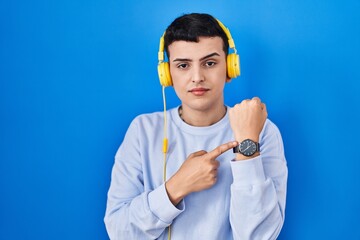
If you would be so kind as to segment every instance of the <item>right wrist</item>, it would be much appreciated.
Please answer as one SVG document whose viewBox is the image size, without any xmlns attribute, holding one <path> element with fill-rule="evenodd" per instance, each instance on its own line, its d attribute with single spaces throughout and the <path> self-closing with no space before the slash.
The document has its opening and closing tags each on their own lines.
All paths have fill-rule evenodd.
<svg viewBox="0 0 360 240">
<path fill-rule="evenodd" d="M 235 140 L 239 142 L 240 144 L 243 140 L 247 139 L 250 139 L 256 142 L 259 142 L 259 135 L 253 134 L 245 134 L 247 135 L 243 134 L 245 135 L 235 135 Z"/>
<path fill-rule="evenodd" d="M 167 193 L 170 200 L 173 204 L 175 207 L 186 195 L 183 190 L 182 192 L 181 189 L 181 188 L 177 186 L 176 182 L 177 181 L 172 178 L 170 178 L 165 184 L 165 188 Z"/>
</svg>

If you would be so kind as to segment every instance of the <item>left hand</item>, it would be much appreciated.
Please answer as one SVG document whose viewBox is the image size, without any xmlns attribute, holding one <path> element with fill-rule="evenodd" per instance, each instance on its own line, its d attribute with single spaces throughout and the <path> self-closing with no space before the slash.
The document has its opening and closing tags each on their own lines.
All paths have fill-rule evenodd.
<svg viewBox="0 0 360 240">
<path fill-rule="evenodd" d="M 267 117 L 267 113 L 266 106 L 258 97 L 255 97 L 250 100 L 243 100 L 240 104 L 236 104 L 234 107 L 229 110 L 229 118 L 231 127 L 235 136 L 236 141 L 240 142 L 246 139 L 250 139 L 254 141 L 259 142 L 259 136 Z"/>
</svg>

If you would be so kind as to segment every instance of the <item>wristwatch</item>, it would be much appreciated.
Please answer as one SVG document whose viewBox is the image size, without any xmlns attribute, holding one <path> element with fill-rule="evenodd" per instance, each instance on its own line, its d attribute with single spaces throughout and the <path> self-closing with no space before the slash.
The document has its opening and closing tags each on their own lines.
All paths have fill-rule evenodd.
<svg viewBox="0 0 360 240">
<path fill-rule="evenodd" d="M 255 154 L 255 153 L 260 151 L 260 144 L 250 139 L 245 139 L 237 146 L 233 148 L 233 152 L 236 153 L 240 153 L 244 155 L 245 156 L 251 156 Z"/>
</svg>

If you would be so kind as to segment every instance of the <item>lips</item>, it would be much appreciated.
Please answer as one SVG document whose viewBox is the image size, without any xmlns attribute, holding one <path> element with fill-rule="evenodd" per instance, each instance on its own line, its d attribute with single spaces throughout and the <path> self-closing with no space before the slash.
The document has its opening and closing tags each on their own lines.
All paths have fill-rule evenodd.
<svg viewBox="0 0 360 240">
<path fill-rule="evenodd" d="M 203 88 L 194 88 L 188 91 L 190 92 L 196 96 L 201 96 L 205 94 L 206 92 L 210 90 L 211 89 Z"/>
</svg>

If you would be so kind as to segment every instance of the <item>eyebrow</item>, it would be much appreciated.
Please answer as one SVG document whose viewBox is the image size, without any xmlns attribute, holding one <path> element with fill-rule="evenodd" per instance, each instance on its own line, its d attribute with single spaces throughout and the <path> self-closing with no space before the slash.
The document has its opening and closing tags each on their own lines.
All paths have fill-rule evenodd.
<svg viewBox="0 0 360 240">
<path fill-rule="evenodd" d="M 216 52 L 209 54 L 201 58 L 200 57 L 200 61 L 204 61 L 202 60 L 215 56 L 221 56 Z M 192 60 L 187 58 L 177 58 L 172 61 L 174 62 L 179 62 L 177 61 L 184 62 L 182 61 L 192 62 Z"/>
</svg>

